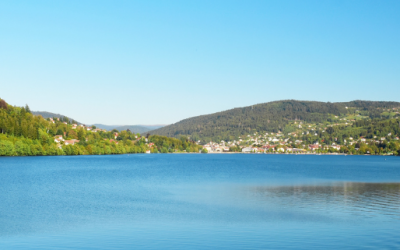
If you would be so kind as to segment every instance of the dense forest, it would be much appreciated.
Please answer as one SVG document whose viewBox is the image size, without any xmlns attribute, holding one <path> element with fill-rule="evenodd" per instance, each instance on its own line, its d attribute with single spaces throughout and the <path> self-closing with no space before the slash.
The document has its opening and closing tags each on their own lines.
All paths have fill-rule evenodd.
<svg viewBox="0 0 400 250">
<path fill-rule="evenodd" d="M 95 130 L 95 126 L 89 128 L 82 126 L 73 125 L 75 122 L 64 116 L 60 118 L 48 118 L 46 119 L 39 115 L 33 115 L 30 110 L 29 106 L 21 107 L 17 107 L 7 104 L 4 100 L 0 99 L 0 156 L 26 156 L 49 155 L 91 155 L 137 153 L 143 153 L 149 150 L 151 153 L 184 152 L 198 152 L 203 148 L 185 137 L 179 139 L 160 136 L 143 136 L 133 133 L 129 130 L 120 131 L 116 130 L 110 131 Z M 60 139 L 56 142 L 55 137 Z"/>
<path fill-rule="evenodd" d="M 355 101 L 338 103 L 288 100 L 284 100 L 254 105 L 249 107 L 237 108 L 208 115 L 204 115 L 186 119 L 171 125 L 148 132 L 151 134 L 173 137 L 188 136 L 193 140 L 212 141 L 218 141 L 223 140 L 227 141 L 235 139 L 243 135 L 256 132 L 260 133 L 265 132 L 269 132 L 288 131 L 288 127 L 292 121 L 301 121 L 309 123 L 317 123 L 330 122 L 335 116 L 339 116 L 351 113 L 366 115 L 372 119 L 377 118 L 390 118 L 382 116 L 380 109 L 388 109 L 400 107 L 400 103 L 396 102 Z"/>
</svg>

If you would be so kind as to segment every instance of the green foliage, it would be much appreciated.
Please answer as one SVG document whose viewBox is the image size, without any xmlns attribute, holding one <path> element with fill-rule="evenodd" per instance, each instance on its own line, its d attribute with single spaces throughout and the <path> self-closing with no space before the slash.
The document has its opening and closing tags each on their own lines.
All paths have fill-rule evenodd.
<svg viewBox="0 0 400 250">
<path fill-rule="evenodd" d="M 8 141 L 0 141 L 0 156 L 12 156 L 14 153 L 14 146 L 12 142 Z"/>
<path fill-rule="evenodd" d="M 238 146 L 232 146 L 234 147 L 230 147 L 229 150 L 232 152 L 242 152 L 242 148 L 241 148 Z"/>
<path fill-rule="evenodd" d="M 197 153 L 202 150 L 202 146 L 198 145 L 194 142 L 185 137 L 181 137 L 180 139 L 172 138 L 164 136 L 153 135 L 148 138 L 148 139 L 150 143 L 154 143 L 154 148 L 155 148 L 162 153 L 181 151 L 185 150 L 187 152 L 195 152 Z"/>
</svg>

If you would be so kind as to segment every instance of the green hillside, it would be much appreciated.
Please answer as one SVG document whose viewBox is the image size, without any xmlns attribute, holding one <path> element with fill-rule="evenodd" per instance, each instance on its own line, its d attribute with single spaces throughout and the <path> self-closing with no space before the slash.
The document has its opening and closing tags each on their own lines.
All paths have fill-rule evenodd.
<svg viewBox="0 0 400 250">
<path fill-rule="evenodd" d="M 146 152 L 156 153 L 160 152 L 164 153 L 181 152 L 198 152 L 203 148 L 186 138 L 175 139 L 157 135 L 148 137 L 144 137 L 127 130 L 119 131 L 104 131 L 91 126 L 78 125 L 74 122 L 63 115 L 60 119 L 52 119 L 52 117 L 44 118 L 40 115 L 33 115 L 28 106 L 24 107 L 18 107 L 7 104 L 4 100 L 0 99 L 0 156 L 28 156 L 51 155 L 98 155 L 109 154 L 142 153 Z"/>
<path fill-rule="evenodd" d="M 350 120 L 382 118 L 390 118 L 399 114 L 388 111 L 400 107 L 400 102 L 394 102 L 355 101 L 338 103 L 308 101 L 286 100 L 259 104 L 241 108 L 237 108 L 208 115 L 204 115 L 186 119 L 171 125 L 151 131 L 150 134 L 154 134 L 174 137 L 189 136 L 194 140 L 210 141 L 233 140 L 240 136 L 253 133 L 272 132 L 291 132 L 297 130 L 294 126 L 294 121 L 301 121 L 306 123 L 315 124 L 323 123 L 327 125 L 336 122 L 345 117 Z"/>
</svg>

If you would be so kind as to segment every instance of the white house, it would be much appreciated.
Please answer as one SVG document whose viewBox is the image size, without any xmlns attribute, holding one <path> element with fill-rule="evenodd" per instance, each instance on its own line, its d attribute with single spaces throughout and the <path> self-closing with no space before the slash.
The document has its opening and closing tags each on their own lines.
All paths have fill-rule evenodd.
<svg viewBox="0 0 400 250">
<path fill-rule="evenodd" d="M 79 143 L 79 140 L 73 139 L 69 140 L 65 140 L 64 142 L 64 145 L 74 145 L 75 143 Z"/>
<path fill-rule="evenodd" d="M 253 148 L 251 147 L 246 147 L 242 149 L 242 152 L 245 153 L 249 153 L 253 152 Z"/>
</svg>

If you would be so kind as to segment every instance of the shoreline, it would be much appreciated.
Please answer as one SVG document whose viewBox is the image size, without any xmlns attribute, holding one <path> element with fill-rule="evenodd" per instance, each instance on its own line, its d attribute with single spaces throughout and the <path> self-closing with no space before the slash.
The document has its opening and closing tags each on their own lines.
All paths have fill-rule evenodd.
<svg viewBox="0 0 400 250">
<path fill-rule="evenodd" d="M 28 156 L 24 155 L 18 156 L 19 155 L 7 156 L 0 156 L 0 158 L 7 157 L 48 157 L 55 156 L 53 157 L 62 156 L 68 156 L 66 157 L 73 156 L 103 156 L 124 155 L 149 155 L 170 154 L 196 154 L 205 155 L 210 154 L 214 155 L 223 154 L 233 154 L 254 155 L 304 155 L 302 156 L 307 155 L 322 156 L 320 155 L 339 156 L 381 156 L 396 157 L 396 155 L 379 155 L 363 154 L 365 155 L 359 154 L 355 154 L 333 153 L 254 153 L 232 152 L 221 152 L 203 153 L 199 153 L 189 152 L 191 153 L 183 152 L 175 152 L 171 153 L 136 153 L 114 154 L 97 154 L 75 155 L 42 155 Z"/>
</svg>

